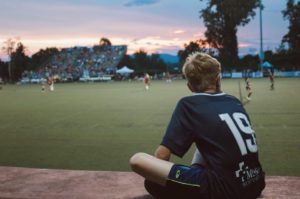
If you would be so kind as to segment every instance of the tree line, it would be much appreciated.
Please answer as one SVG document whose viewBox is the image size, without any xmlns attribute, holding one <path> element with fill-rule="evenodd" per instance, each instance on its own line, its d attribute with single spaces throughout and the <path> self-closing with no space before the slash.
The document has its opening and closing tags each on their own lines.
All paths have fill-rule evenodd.
<svg viewBox="0 0 300 199">
<path fill-rule="evenodd" d="M 163 61 L 160 57 L 160 55 L 155 53 L 150 55 L 148 55 L 146 51 L 142 49 L 139 50 L 132 55 L 125 55 L 121 61 L 118 65 L 118 67 L 126 66 L 130 66 L 130 68 L 134 69 L 136 75 L 141 75 L 146 72 L 152 74 L 164 72 L 168 71 L 168 64 Z"/>
<path fill-rule="evenodd" d="M 206 7 L 200 10 L 200 17 L 204 22 L 206 29 L 205 34 L 205 38 L 190 42 L 184 45 L 184 49 L 178 51 L 179 63 L 172 65 L 163 61 L 158 54 L 147 55 L 146 50 L 140 50 L 131 55 L 125 55 L 118 66 L 128 65 L 132 67 L 138 74 L 146 72 L 154 73 L 167 72 L 180 72 L 172 68 L 180 68 L 188 55 L 193 52 L 199 51 L 208 53 L 217 58 L 222 64 L 224 70 L 229 71 L 235 70 L 236 71 L 249 70 L 256 71 L 260 69 L 261 58 L 257 55 L 247 55 L 241 58 L 238 55 L 238 44 L 237 35 L 238 27 L 247 25 L 255 15 L 255 9 L 259 7 L 264 8 L 260 0 L 225 0 L 221 1 L 211 0 L 198 0 L 206 3 Z M 278 70 L 299 70 L 300 64 L 300 2 L 293 0 L 286 0 L 286 7 L 282 12 L 283 18 L 289 22 L 288 31 L 283 37 L 280 45 L 275 52 L 268 50 L 264 52 L 264 61 L 268 61 L 274 65 Z M 16 39 L 9 38 L 4 44 L 3 50 L 10 58 L 10 62 L 4 62 L 0 60 L 0 77 L 14 81 L 20 79 L 21 75 L 24 70 L 37 70 L 54 55 L 59 53 L 60 49 L 54 48 L 41 49 L 29 58 L 25 53 L 26 47 Z M 108 38 L 101 38 L 97 48 L 102 48 L 103 46 L 112 45 Z"/>
</svg>

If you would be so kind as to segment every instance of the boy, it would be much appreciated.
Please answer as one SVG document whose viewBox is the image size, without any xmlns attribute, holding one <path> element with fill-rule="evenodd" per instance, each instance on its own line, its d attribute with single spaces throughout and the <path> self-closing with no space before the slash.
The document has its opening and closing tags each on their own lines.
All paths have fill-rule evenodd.
<svg viewBox="0 0 300 199">
<path fill-rule="evenodd" d="M 234 97 L 221 92 L 220 89 L 220 74 L 221 68 L 220 64 L 217 60 L 206 54 L 202 53 L 195 53 L 188 57 L 183 67 L 183 73 L 188 80 L 187 85 L 189 89 L 193 92 L 192 96 L 182 98 L 177 105 L 160 146 L 155 150 L 155 157 L 144 153 L 137 153 L 130 160 L 131 169 L 145 178 L 145 186 L 149 193 L 157 198 L 220 199 L 253 199 L 258 197 L 265 186 L 264 173 L 258 159 L 258 154 L 254 131 L 251 128 L 248 116 L 240 101 Z M 182 157 L 189 149 L 193 142 L 196 144 L 197 149 L 191 166 L 187 166 L 175 164 L 169 161 L 172 154 Z"/>
</svg>

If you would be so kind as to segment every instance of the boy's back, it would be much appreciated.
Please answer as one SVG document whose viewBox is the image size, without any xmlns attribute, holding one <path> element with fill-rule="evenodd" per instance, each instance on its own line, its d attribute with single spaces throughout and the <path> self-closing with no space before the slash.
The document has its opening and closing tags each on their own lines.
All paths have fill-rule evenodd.
<svg viewBox="0 0 300 199">
<path fill-rule="evenodd" d="M 192 96 L 183 98 L 178 103 L 171 120 L 164 138 L 161 144 L 167 147 L 175 154 L 182 157 L 189 148 L 193 141 L 196 143 L 197 147 L 202 154 L 207 163 L 207 168 L 204 175 L 207 182 L 207 186 L 205 192 L 211 193 L 211 198 L 217 198 L 221 196 L 224 198 L 243 198 L 248 194 L 259 195 L 264 186 L 264 174 L 258 160 L 257 147 L 255 139 L 255 135 L 250 125 L 249 118 L 240 101 L 234 97 L 221 93 L 211 94 L 203 93 L 199 93 Z"/>
</svg>

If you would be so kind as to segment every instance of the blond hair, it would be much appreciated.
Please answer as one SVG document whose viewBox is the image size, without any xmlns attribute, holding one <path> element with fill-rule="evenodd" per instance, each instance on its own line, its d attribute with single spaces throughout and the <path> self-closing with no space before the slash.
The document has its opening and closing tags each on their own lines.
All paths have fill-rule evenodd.
<svg viewBox="0 0 300 199">
<path fill-rule="evenodd" d="M 189 83 L 196 90 L 194 91 L 202 92 L 211 87 L 216 85 L 218 77 L 219 77 L 221 70 L 221 64 L 214 58 L 209 55 L 204 53 L 197 52 L 188 56 L 183 66 L 182 71 Z"/>
</svg>

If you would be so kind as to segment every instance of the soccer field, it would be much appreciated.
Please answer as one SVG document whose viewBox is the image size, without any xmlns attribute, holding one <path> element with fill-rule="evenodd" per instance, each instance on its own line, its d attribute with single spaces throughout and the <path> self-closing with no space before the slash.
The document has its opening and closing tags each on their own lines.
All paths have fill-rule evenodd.
<svg viewBox="0 0 300 199">
<path fill-rule="evenodd" d="M 190 94 L 185 85 L 185 81 L 180 80 L 167 83 L 163 81 L 152 81 L 150 91 L 145 91 L 142 82 L 71 83 L 67 84 L 56 84 L 54 92 L 41 92 L 41 85 L 5 85 L 0 92 L 0 166 L 15 166 L 45 168 L 80 169 L 87 170 L 111 170 L 125 171 L 129 170 L 128 161 L 131 155 L 140 151 L 153 153 L 160 142 L 175 106 L 178 100 L 182 97 Z M 275 91 L 269 91 L 270 81 L 266 79 L 251 79 L 253 91 L 252 101 L 245 106 L 250 116 L 253 127 L 256 132 L 262 165 L 268 175 L 289 175 L 300 176 L 300 78 L 294 78 L 289 79 L 283 78 L 275 79 Z M 223 79 L 222 88 L 226 93 L 238 96 L 238 79 Z M 194 147 L 183 159 L 173 158 L 173 161 L 189 164 Z M 245 86 L 242 80 L 242 89 L 245 96 Z"/>
</svg>

